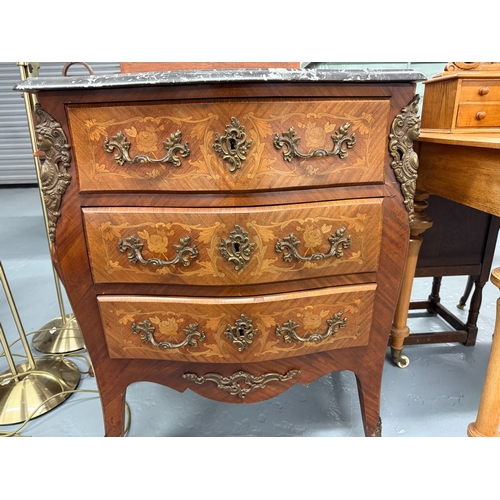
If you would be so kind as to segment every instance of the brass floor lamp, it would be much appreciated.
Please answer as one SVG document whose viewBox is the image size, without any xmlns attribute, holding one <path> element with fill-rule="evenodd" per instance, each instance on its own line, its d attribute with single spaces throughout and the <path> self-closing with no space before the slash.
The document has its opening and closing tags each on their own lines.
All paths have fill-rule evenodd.
<svg viewBox="0 0 500 500">
<path fill-rule="evenodd" d="M 0 425 L 7 425 L 23 422 L 31 418 L 40 416 L 57 406 L 69 397 L 71 393 L 77 386 L 81 377 L 78 367 L 72 362 L 63 358 L 51 356 L 35 359 L 31 353 L 25 333 L 1 262 L 0 263 L 0 279 L 25 352 L 27 361 L 16 364 L 0 322 L 0 341 L 10 370 L 0 373 Z"/>
<path fill-rule="evenodd" d="M 43 326 L 39 330 L 33 337 L 32 342 L 34 348 L 42 353 L 53 354 L 62 354 L 77 351 L 85 347 L 83 338 L 78 324 L 73 314 L 66 314 L 63 301 L 60 282 L 54 268 L 53 267 L 54 278 L 60 311 L 61 315 Z M 37 151 L 35 127 L 33 116 L 37 100 L 35 94 L 23 93 L 28 123 L 33 152 Z M 48 220 L 42 189 L 42 185 L 40 177 L 40 158 L 34 154 L 34 159 L 41 199 L 41 203 L 44 217 L 46 232 L 50 249 L 52 244 L 49 237 Z M 30 77 L 39 75 L 39 63 L 29 62 L 18 62 L 22 81 L 23 80 Z"/>
</svg>

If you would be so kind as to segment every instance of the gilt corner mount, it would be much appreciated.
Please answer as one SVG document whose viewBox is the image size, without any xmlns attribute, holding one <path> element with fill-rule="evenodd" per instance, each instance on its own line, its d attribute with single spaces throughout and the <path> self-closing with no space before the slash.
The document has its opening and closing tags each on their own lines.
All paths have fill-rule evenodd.
<svg viewBox="0 0 500 500">
<path fill-rule="evenodd" d="M 60 124 L 37 103 L 35 110 L 36 125 L 35 129 L 37 149 L 44 154 L 45 159 L 41 162 L 39 176 L 47 216 L 48 234 L 52 244 L 55 240 L 55 230 L 57 221 L 60 216 L 60 208 L 62 197 L 71 181 L 71 175 L 66 171 L 70 166 L 71 161 L 70 146 Z"/>
<path fill-rule="evenodd" d="M 413 150 L 413 142 L 418 139 L 420 132 L 420 118 L 418 115 L 418 104 L 421 97 L 417 94 L 407 106 L 403 108 L 401 113 L 396 116 L 392 124 L 391 133 L 389 136 L 389 149 L 391 156 L 395 159 L 390 163 L 401 186 L 401 190 L 404 198 L 404 204 L 409 215 L 409 222 L 412 227 L 415 217 L 414 200 L 419 162 L 417 153 Z"/>
</svg>

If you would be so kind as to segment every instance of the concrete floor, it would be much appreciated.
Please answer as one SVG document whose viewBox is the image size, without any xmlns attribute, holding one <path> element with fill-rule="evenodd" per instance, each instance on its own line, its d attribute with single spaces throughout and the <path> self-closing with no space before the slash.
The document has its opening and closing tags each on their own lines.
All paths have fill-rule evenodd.
<svg viewBox="0 0 500 500">
<path fill-rule="evenodd" d="M 351 372 L 337 372 L 323 377 L 307 386 L 296 385 L 282 395 L 268 401 L 247 405 L 224 404 L 205 399 L 188 390 L 182 394 L 165 387 L 149 383 L 138 383 L 129 387 L 126 398 L 131 412 L 129 436 L 251 436 L 362 437 L 363 432 L 355 378 Z M 475 420 L 488 359 L 495 318 L 495 301 L 500 293 L 490 282 L 484 287 L 483 302 L 478 323 L 479 335 L 475 347 L 466 347 L 459 344 L 441 344 L 405 347 L 405 353 L 410 359 L 410 365 L 404 369 L 398 368 L 387 358 L 384 370 L 381 409 L 384 437 L 464 437 L 469 423 Z M 38 188 L 0 188 L 0 257 L 25 330 L 29 334 L 60 315 L 44 226 Z M 99 395 L 95 393 L 77 393 L 53 410 L 29 422 L 21 431 L 22 435 L 38 437 L 80 436 L 99 437 L 104 434 Z M 455 307 L 465 287 L 466 277 L 443 278 L 442 303 L 465 320 L 468 312 Z M 19 338 L 3 293 L 0 288 L 0 320 L 10 342 Z M 438 318 L 423 319 L 411 318 L 410 327 L 413 332 L 442 329 L 445 324 Z M 432 279 L 422 278 L 415 280 L 412 297 L 422 299 L 429 294 Z M 83 374 L 78 389 L 96 390 L 95 378 Z M 71 358 L 84 372 L 88 365 L 82 357 Z M 17 425 L 2 425 L 0 433 L 16 430 Z M 0 357 L 0 373 L 8 369 L 5 357 Z M 13 353 L 24 354 L 18 342 L 12 349 Z M 500 266 L 500 256 L 494 260 L 494 267 Z"/>
</svg>

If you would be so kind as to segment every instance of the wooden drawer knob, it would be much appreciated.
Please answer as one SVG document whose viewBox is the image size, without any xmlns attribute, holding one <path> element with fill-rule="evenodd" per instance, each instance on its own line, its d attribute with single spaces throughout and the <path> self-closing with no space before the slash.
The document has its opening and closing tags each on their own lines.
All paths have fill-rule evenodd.
<svg viewBox="0 0 500 500">
<path fill-rule="evenodd" d="M 486 112 L 482 111 L 480 111 L 476 113 L 476 120 L 481 121 L 479 120 L 484 120 L 486 117 Z"/>
<path fill-rule="evenodd" d="M 480 89 L 479 87 L 478 94 L 482 96 L 483 96 L 488 94 L 490 90 L 489 87 L 481 87 Z"/>
</svg>

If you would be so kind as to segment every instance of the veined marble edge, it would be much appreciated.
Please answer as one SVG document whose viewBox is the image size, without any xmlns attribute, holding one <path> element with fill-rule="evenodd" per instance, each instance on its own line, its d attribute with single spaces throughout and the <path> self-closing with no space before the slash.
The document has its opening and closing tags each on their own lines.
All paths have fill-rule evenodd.
<svg viewBox="0 0 500 500">
<path fill-rule="evenodd" d="M 412 70 L 369 70 L 365 69 L 355 70 L 331 70 L 270 68 L 266 69 L 221 70 L 197 70 L 154 72 L 125 74 L 121 73 L 105 75 L 46 77 L 29 78 L 15 85 L 13 90 L 26 91 L 65 89 L 103 88 L 159 85 L 235 82 L 257 82 L 261 81 L 282 82 L 315 82 L 320 81 L 343 82 L 397 82 L 405 81 L 416 82 L 428 79 L 422 73 Z"/>
</svg>

